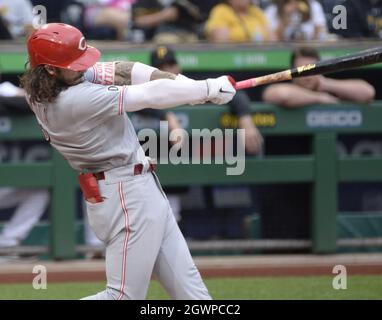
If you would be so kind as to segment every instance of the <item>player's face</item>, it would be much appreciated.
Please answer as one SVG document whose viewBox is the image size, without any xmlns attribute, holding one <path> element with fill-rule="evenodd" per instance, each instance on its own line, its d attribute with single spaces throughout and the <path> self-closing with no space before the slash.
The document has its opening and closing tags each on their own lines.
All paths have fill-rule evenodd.
<svg viewBox="0 0 382 320">
<path fill-rule="evenodd" d="M 75 85 L 81 82 L 82 82 L 83 76 L 85 71 L 76 71 L 55 67 L 54 67 L 46 65 L 45 68 L 46 70 L 50 75 L 55 77 L 70 86 Z"/>
<path fill-rule="evenodd" d="M 57 67 L 56 73 L 56 77 L 62 81 L 69 85 L 75 85 L 81 82 L 84 74 L 84 71 L 75 71 L 66 69 L 58 68 Z"/>
<path fill-rule="evenodd" d="M 319 76 L 308 76 L 310 77 L 306 77 L 298 78 L 293 80 L 294 83 L 309 90 L 314 90 L 318 87 Z M 317 62 L 318 61 L 314 58 L 310 57 L 297 57 L 294 63 L 294 67 L 299 67 L 304 65 L 313 64 Z"/>
</svg>

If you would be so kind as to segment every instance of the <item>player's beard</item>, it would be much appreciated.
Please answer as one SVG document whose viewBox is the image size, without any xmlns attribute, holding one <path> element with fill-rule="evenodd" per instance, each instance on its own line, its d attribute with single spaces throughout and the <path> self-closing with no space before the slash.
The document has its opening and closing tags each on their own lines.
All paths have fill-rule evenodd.
<svg viewBox="0 0 382 320">
<path fill-rule="evenodd" d="M 74 78 L 70 79 L 65 78 L 61 70 L 59 69 L 58 68 L 56 77 L 58 82 L 65 86 L 73 86 L 78 84 L 82 82 L 83 81 L 84 73 L 80 73 L 79 75 Z"/>
<path fill-rule="evenodd" d="M 67 84 L 70 85 L 76 85 L 82 82 L 83 82 L 84 75 L 82 74 L 69 83 Z"/>
</svg>

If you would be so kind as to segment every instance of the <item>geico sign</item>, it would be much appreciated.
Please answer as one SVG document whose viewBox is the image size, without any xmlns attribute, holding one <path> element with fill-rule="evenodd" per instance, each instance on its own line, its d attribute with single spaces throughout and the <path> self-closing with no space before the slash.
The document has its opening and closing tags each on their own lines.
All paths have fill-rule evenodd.
<svg viewBox="0 0 382 320">
<path fill-rule="evenodd" d="M 307 126 L 312 127 L 357 127 L 362 125 L 362 114 L 359 110 L 339 111 L 331 110 L 329 111 L 312 111 L 308 112 L 306 118 Z"/>
</svg>

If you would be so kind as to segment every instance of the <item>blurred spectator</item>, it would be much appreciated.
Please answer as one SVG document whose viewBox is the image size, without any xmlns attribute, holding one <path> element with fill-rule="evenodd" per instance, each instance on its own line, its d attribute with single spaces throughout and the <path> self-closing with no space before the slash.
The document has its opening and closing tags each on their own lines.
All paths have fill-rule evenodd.
<svg viewBox="0 0 382 320">
<path fill-rule="evenodd" d="M 320 0 L 325 16 L 326 20 L 326 24 L 331 35 L 334 35 L 335 30 L 333 24 L 333 20 L 336 16 L 336 15 L 333 11 L 334 8 L 338 5 L 343 5 L 344 0 Z"/>
<path fill-rule="evenodd" d="M 272 0 L 252 0 L 252 3 L 257 6 L 264 10 L 269 6 L 272 4 Z"/>
<path fill-rule="evenodd" d="M 45 7 L 46 9 L 47 19 L 47 23 L 56 22 L 62 21 L 61 20 L 61 15 L 65 8 L 72 3 L 74 3 L 77 1 L 73 0 L 62 0 L 58 1 L 46 0 L 31 0 L 32 5 L 34 6 L 41 5 Z"/>
<path fill-rule="evenodd" d="M 258 31 L 265 37 L 270 36 L 267 30 L 267 22 L 261 10 L 249 1 L 243 0 L 227 1 L 227 4 L 220 4 L 213 7 L 209 4 L 204 6 L 213 9 L 206 23 L 205 29 L 208 39 L 216 42 L 223 41 L 250 41 L 251 37 L 248 37 L 249 29 L 253 31 L 252 35 L 259 40 L 262 36 L 259 37 Z M 261 134 L 253 123 L 250 110 L 250 106 L 251 102 L 247 94 L 243 91 L 238 91 L 233 99 L 229 104 L 232 113 L 238 117 L 238 127 L 245 130 L 245 136 L 244 136 L 247 153 L 252 154 L 260 152 L 263 141 Z M 202 3 L 198 5 L 202 8 Z M 262 3 L 266 1 L 258 1 Z"/>
<path fill-rule="evenodd" d="M 128 36 L 131 19 L 131 7 L 135 0 L 99 0 L 94 3 L 85 4 L 84 21 L 84 26 L 89 29 L 96 27 L 104 26 L 113 28 L 115 31 L 117 40 L 125 40 Z"/>
<path fill-rule="evenodd" d="M 292 233 L 295 238 L 308 238 L 312 235 L 310 230 L 312 185 L 307 183 L 277 184 L 257 187 L 257 198 L 263 225 L 262 236 L 272 238 L 288 238 Z M 367 102 L 373 99 L 375 92 L 373 87 L 363 80 L 337 80 L 319 76 L 311 76 L 294 80 L 293 83 L 275 84 L 268 87 L 264 92 L 263 97 L 264 101 L 291 109 L 313 104 L 334 104 L 339 103 L 340 99 L 352 101 L 358 103 Z M 310 136 L 293 136 L 283 137 L 271 136 L 266 138 L 265 155 L 306 155 L 312 152 L 312 145 Z M 291 58 L 291 67 L 295 67 L 316 62 L 320 59 L 317 51 L 311 48 L 299 48 L 294 51 Z M 273 230 L 276 220 L 280 226 L 280 230 Z"/>
<path fill-rule="evenodd" d="M 263 138 L 260 132 L 254 124 L 252 118 L 250 108 L 251 102 L 247 94 L 243 91 L 238 91 L 233 99 L 229 103 L 230 110 L 233 114 L 237 116 L 238 120 L 238 128 L 246 130 L 244 136 L 243 135 L 246 151 L 247 153 L 252 155 L 260 153 L 263 143 Z"/>
<path fill-rule="evenodd" d="M 263 94 L 263 100 L 267 102 L 288 108 L 296 108 L 311 104 L 336 104 L 343 100 L 352 101 L 358 103 L 365 103 L 374 99 L 375 93 L 375 89 L 370 84 L 363 80 L 359 79 L 355 79 L 339 80 L 328 78 L 322 75 L 312 76 L 295 79 L 290 83 L 275 84 L 266 88 Z M 295 50 L 292 55 L 291 60 L 291 67 L 296 67 L 304 65 L 316 63 L 320 58 L 317 51 L 311 48 L 306 47 Z"/>
<path fill-rule="evenodd" d="M 300 40 L 324 40 L 327 36 L 327 28 L 325 15 L 321 4 L 315 0 L 273 0 L 274 4 L 268 7 L 265 11 L 266 16 L 270 24 L 271 29 L 275 36 L 275 39 L 279 41 Z"/>
<path fill-rule="evenodd" d="M 252 154 L 259 153 L 263 143 L 263 138 L 261 134 L 254 124 L 252 120 L 250 108 L 251 101 L 244 91 L 238 91 L 233 99 L 229 104 L 231 112 L 238 117 L 238 127 L 245 130 L 245 137 L 244 135 L 246 149 L 247 153 Z M 163 46 L 159 46 L 152 54 L 151 59 L 152 65 L 157 67 L 161 70 L 177 74 L 182 72 L 181 68 L 178 63 L 174 52 L 169 47 Z"/>
<path fill-rule="evenodd" d="M 260 152 L 263 142 L 263 138 L 253 122 L 250 111 L 250 102 L 248 96 L 241 90 L 229 104 L 232 113 L 238 117 L 238 124 L 239 128 L 245 129 L 245 144 L 247 153 L 252 154 Z M 182 70 L 176 59 L 175 52 L 167 46 L 158 46 L 151 54 L 151 65 L 163 71 L 170 72 L 174 74 L 178 74 L 182 73 Z M 181 203 L 180 194 L 185 192 L 188 188 L 170 188 L 166 187 L 165 190 L 174 215 L 178 222 L 181 220 Z M 170 131 L 181 127 L 179 121 L 173 112 L 166 112 L 162 111 L 162 115 L 157 113 L 158 110 L 153 110 L 147 109 L 146 115 L 150 115 L 150 112 L 156 112 L 150 116 L 153 116 L 168 121 Z"/>
<path fill-rule="evenodd" d="M 0 234 L 0 247 L 17 246 L 27 237 L 29 233 L 39 220 L 48 206 L 49 200 L 49 193 L 47 189 L 30 189 L 6 187 L 0 187 L 0 209 L 16 208 L 10 220 L 5 223 Z M 14 106 L 18 104 L 17 108 L 23 114 L 31 112 L 27 106 L 24 91 L 8 82 L 4 82 L 0 84 L 0 109 Z M 15 114 L 17 111 L 9 112 Z"/>
<path fill-rule="evenodd" d="M 10 220 L 4 224 L 0 234 L 0 247 L 16 246 L 21 244 L 21 243 L 28 235 L 32 229 L 37 223 L 43 214 L 47 207 L 49 202 L 49 192 L 45 189 L 27 189 L 4 187 L 0 187 L 0 209 L 12 208 L 16 207 L 13 215 Z"/>
<path fill-rule="evenodd" d="M 32 23 L 33 21 L 32 5 L 30 1 L 26 0 L 0 0 L 0 14 L 2 23 L 0 23 L 1 33 L 2 39 L 8 39 L 10 35 L 10 37 L 15 39 L 21 37 L 25 36 L 33 31 Z"/>
<path fill-rule="evenodd" d="M 197 1 L 187 0 L 175 0 L 164 6 L 159 0 L 145 0 L 143 1 L 139 1 L 133 6 L 134 20 L 134 27 L 144 29 L 146 40 L 152 40 L 158 43 L 173 43 L 194 42 L 198 40 L 198 25 L 203 19 L 203 14 L 198 5 Z"/>
<path fill-rule="evenodd" d="M 342 4 L 346 7 L 347 13 L 347 25 L 346 29 L 333 30 L 333 31 L 346 38 L 377 38 L 382 39 L 382 0 L 347 0 Z"/>
<path fill-rule="evenodd" d="M 219 0 L 188 0 L 198 7 L 202 16 L 202 21 L 203 23 L 206 22 L 213 7 L 217 4 Z"/>
<path fill-rule="evenodd" d="M 25 93 L 24 90 L 19 87 L 16 86 L 10 82 L 6 81 L 1 83 L 0 84 L 0 96 L 5 97 L 25 97 Z"/>
<path fill-rule="evenodd" d="M 32 114 L 32 113 L 26 100 L 24 90 L 18 87 L 7 81 L 0 83 L 0 115 L 17 115 Z"/>
<path fill-rule="evenodd" d="M 0 15 L 0 40 L 7 40 L 12 39 L 12 36 L 9 31 L 6 23 L 3 17 L 1 12 Z"/>
<path fill-rule="evenodd" d="M 163 71 L 172 73 L 177 75 L 181 73 L 181 69 L 177 62 L 174 51 L 172 51 L 168 46 L 159 46 L 152 51 L 150 56 L 151 60 L 151 65 Z M 188 190 L 188 188 L 180 187 L 164 187 L 164 189 L 172 210 L 177 222 L 181 221 L 181 200 L 180 195 Z M 146 109 L 146 113 L 139 112 L 140 115 L 152 116 L 168 122 L 169 131 L 183 128 L 181 127 L 180 122 L 175 113 L 171 112 L 172 111 L 158 110 Z M 177 141 L 170 141 L 171 144 L 176 144 L 179 148 L 183 145 L 184 137 L 179 137 Z M 156 112 L 160 111 L 160 113 Z"/>
<path fill-rule="evenodd" d="M 258 7 L 252 4 L 250 0 L 227 0 L 227 2 L 216 5 L 211 12 L 205 27 L 205 32 L 208 39 L 213 42 L 251 42 L 271 40 L 273 36 L 267 19 L 262 10 Z"/>
</svg>

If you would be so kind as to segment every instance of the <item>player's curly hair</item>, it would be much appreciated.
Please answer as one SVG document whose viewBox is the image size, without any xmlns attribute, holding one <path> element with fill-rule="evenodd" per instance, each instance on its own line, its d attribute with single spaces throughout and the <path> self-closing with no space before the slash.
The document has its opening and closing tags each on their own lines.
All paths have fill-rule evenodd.
<svg viewBox="0 0 382 320">
<path fill-rule="evenodd" d="M 28 68 L 24 74 L 20 78 L 20 85 L 26 92 L 29 97 L 30 104 L 39 103 L 49 103 L 53 102 L 61 91 L 67 88 L 67 85 L 55 77 L 50 75 L 46 70 L 43 65 L 41 65 L 34 68 Z"/>
</svg>

